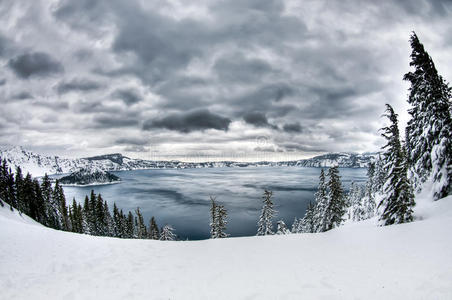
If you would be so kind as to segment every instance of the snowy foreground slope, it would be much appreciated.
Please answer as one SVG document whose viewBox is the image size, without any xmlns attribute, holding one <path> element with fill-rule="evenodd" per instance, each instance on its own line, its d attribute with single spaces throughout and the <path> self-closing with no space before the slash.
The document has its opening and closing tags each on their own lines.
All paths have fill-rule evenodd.
<svg viewBox="0 0 452 300">
<path fill-rule="evenodd" d="M 6 207 L 0 208 L 0 299 L 452 299 L 452 196 L 433 203 L 421 203 L 416 222 L 408 224 L 385 227 L 376 227 L 373 220 L 352 224 L 321 234 L 297 234 L 281 236 L 239 238 L 186 242 L 164 242 L 149 240 L 126 240 L 88 236 L 57 231 L 43 227 L 27 218 L 11 212 Z"/>
</svg>

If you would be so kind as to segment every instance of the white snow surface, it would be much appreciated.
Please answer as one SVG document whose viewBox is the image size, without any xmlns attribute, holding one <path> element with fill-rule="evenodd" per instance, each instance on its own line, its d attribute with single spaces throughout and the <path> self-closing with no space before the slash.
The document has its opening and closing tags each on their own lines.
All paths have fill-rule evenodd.
<svg viewBox="0 0 452 300">
<path fill-rule="evenodd" d="M 69 233 L 46 228 L 26 217 L 10 211 L 7 205 L 0 210 L 0 299 L 7 299 L 452 299 L 452 195 L 435 202 L 424 199 L 416 199 L 421 204 L 416 213 L 416 221 L 408 224 L 380 227 L 376 226 L 376 219 L 346 225 L 325 233 L 280 235 L 261 237 L 233 238 L 217 240 L 167 242 L 148 240 L 126 240 Z"/>
</svg>

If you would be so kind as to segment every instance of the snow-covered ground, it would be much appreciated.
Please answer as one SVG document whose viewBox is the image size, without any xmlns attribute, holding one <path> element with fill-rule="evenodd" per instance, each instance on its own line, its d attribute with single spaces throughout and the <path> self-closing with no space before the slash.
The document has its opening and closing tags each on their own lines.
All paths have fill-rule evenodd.
<svg viewBox="0 0 452 300">
<path fill-rule="evenodd" d="M 375 227 L 376 219 L 350 224 L 326 233 L 316 234 L 295 234 L 280 236 L 237 238 L 218 240 L 167 242 L 148 240 L 126 240 L 88 236 L 57 231 L 43 227 L 26 217 L 10 212 L 7 207 L 0 208 L 0 299 L 7 299 L 452 299 L 452 196 L 436 202 L 421 201 L 415 223 L 383 227 Z"/>
</svg>

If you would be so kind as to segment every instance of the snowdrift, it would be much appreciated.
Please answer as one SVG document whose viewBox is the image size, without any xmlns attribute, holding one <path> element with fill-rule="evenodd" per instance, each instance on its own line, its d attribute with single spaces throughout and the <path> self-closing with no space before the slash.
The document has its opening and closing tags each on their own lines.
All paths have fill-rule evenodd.
<svg viewBox="0 0 452 300">
<path fill-rule="evenodd" d="M 5 299 L 452 299 L 452 210 L 452 196 L 436 202 L 425 201 L 417 215 L 417 220 L 413 223 L 383 227 L 375 227 L 375 220 L 353 223 L 325 233 L 317 234 L 295 234 L 280 236 L 233 238 L 221 240 L 166 242 L 147 240 L 125 240 L 68 233 L 45 228 L 27 217 L 11 211 L 7 206 L 0 208 L 0 298 Z"/>
</svg>

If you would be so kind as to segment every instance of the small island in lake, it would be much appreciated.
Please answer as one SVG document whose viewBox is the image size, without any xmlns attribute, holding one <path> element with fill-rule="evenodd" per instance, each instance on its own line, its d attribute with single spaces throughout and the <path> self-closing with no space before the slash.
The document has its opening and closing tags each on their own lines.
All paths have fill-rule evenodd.
<svg viewBox="0 0 452 300">
<path fill-rule="evenodd" d="M 64 185 L 93 185 L 108 184 L 117 183 L 121 181 L 119 177 L 106 171 L 98 170 L 93 171 L 88 169 L 81 169 L 77 171 L 70 174 L 59 179 L 59 182 Z"/>
</svg>

